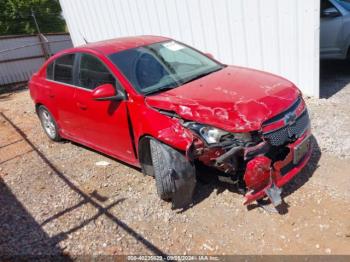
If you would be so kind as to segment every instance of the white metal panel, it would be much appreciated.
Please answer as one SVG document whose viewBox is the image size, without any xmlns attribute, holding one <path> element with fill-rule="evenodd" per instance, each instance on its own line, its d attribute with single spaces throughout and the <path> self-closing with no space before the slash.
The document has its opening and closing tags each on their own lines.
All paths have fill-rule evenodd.
<svg viewBox="0 0 350 262">
<path fill-rule="evenodd" d="M 115 37 L 147 34 L 168 36 L 189 44 L 205 52 L 210 52 L 219 60 L 225 63 L 250 67 L 267 71 L 280 75 L 294 82 L 307 95 L 319 96 L 319 0 L 126 0 L 60 0 L 65 17 L 75 46 L 84 43 L 84 38 L 91 42 Z"/>
</svg>

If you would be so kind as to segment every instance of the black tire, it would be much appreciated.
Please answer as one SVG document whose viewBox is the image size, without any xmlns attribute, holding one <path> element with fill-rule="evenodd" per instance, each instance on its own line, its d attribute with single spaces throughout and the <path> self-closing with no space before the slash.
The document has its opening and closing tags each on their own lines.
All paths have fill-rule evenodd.
<svg viewBox="0 0 350 262">
<path fill-rule="evenodd" d="M 181 208 L 187 206 L 191 203 L 194 190 L 196 184 L 195 169 L 194 165 L 181 153 L 167 145 L 164 144 L 152 138 L 150 142 L 152 161 L 158 196 L 162 199 L 167 201 L 172 200 L 173 208 Z"/>
<path fill-rule="evenodd" d="M 42 126 L 47 136 L 52 140 L 57 142 L 62 140 L 61 136 L 59 134 L 59 130 L 56 122 L 52 115 L 46 107 L 42 105 L 41 105 L 37 108 L 37 112 Z"/>
<path fill-rule="evenodd" d="M 159 197 L 163 200 L 169 201 L 172 197 L 172 195 L 175 191 L 175 184 L 172 178 L 172 174 L 171 168 L 167 165 L 166 154 L 164 154 L 163 149 L 159 142 L 154 140 L 150 140 L 151 149 L 152 163 L 153 165 L 156 184 L 157 192 Z"/>
</svg>

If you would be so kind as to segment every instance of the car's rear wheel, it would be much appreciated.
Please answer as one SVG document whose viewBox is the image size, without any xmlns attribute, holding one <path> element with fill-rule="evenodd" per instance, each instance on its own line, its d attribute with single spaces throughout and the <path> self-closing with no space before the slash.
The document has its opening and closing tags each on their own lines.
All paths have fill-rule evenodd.
<svg viewBox="0 0 350 262">
<path fill-rule="evenodd" d="M 41 105 L 40 107 L 39 105 L 38 112 L 39 118 L 41 122 L 43 128 L 45 132 L 50 139 L 54 141 L 60 141 L 61 139 L 56 122 L 53 117 L 51 113 L 49 111 L 45 106 Z"/>
</svg>

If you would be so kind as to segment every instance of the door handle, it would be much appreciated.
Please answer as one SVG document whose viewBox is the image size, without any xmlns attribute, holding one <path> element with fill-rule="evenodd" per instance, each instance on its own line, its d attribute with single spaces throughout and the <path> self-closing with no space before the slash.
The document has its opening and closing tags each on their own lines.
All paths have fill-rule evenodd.
<svg viewBox="0 0 350 262">
<path fill-rule="evenodd" d="M 82 110 L 86 110 L 87 108 L 87 106 L 86 105 L 79 102 L 76 103 L 76 104 L 78 108 L 80 108 Z"/>
</svg>

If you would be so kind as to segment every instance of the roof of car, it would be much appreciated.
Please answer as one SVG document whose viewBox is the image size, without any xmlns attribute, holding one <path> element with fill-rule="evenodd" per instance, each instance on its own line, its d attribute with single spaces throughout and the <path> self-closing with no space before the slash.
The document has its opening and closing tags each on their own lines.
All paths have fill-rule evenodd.
<svg viewBox="0 0 350 262">
<path fill-rule="evenodd" d="M 168 40 L 170 40 L 170 38 L 159 36 L 152 36 L 146 35 L 148 36 L 142 36 L 124 37 L 107 40 L 91 43 L 90 43 L 80 46 L 80 48 L 86 48 L 93 49 L 102 53 L 105 55 L 108 55 L 112 53 L 118 52 L 129 49 L 151 44 Z"/>
</svg>

